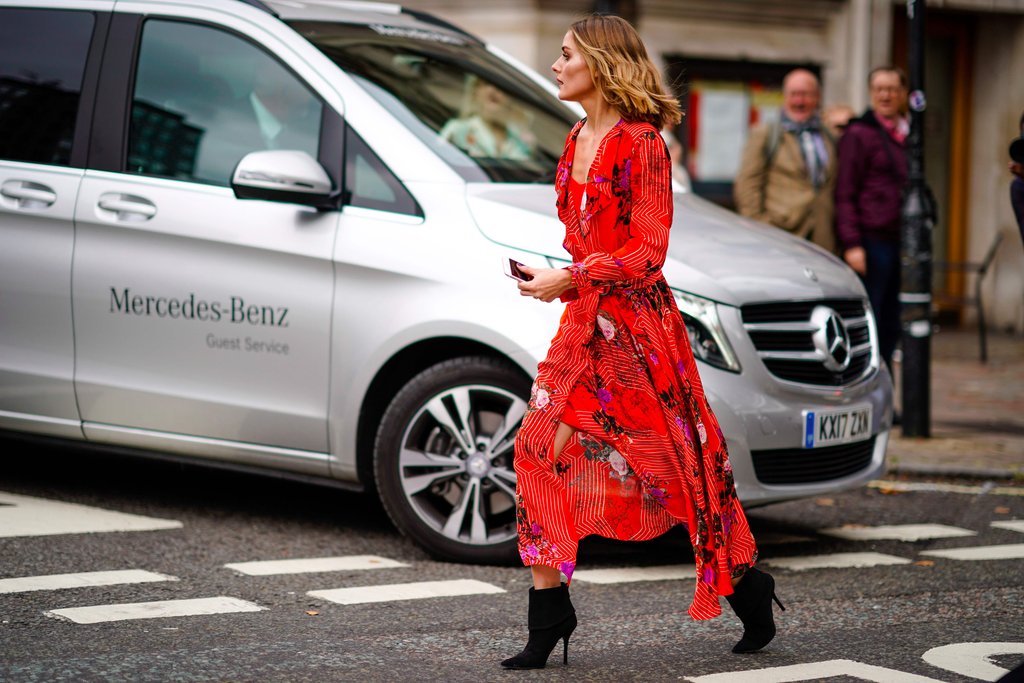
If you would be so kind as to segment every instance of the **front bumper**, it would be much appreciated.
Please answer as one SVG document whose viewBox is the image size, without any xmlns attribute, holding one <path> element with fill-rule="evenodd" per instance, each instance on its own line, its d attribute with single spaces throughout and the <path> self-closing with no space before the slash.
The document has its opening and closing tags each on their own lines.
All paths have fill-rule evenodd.
<svg viewBox="0 0 1024 683">
<path fill-rule="evenodd" d="M 700 370 L 706 393 L 726 438 L 739 497 L 747 507 L 798 498 L 813 497 L 860 486 L 881 474 L 885 467 L 885 454 L 892 423 L 893 388 L 891 378 L 884 364 L 860 381 L 846 387 L 824 387 L 783 381 L 769 373 L 743 329 L 738 310 L 722 307 L 723 324 L 742 367 L 740 374 L 701 364 Z M 803 411 L 835 409 L 869 402 L 873 408 L 870 440 L 839 446 L 803 449 L 805 429 Z"/>
</svg>

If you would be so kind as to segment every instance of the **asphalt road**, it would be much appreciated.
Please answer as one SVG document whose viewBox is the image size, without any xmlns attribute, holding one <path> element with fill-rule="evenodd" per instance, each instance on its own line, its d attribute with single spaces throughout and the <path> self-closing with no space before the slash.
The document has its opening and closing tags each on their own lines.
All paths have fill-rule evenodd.
<svg viewBox="0 0 1024 683">
<path fill-rule="evenodd" d="M 468 566 L 436 562 L 393 530 L 381 508 L 368 496 L 233 473 L 0 442 L 0 681 L 457 681 L 526 680 L 763 681 L 788 680 L 975 681 L 1024 662 L 1024 559 L 955 559 L 925 554 L 936 550 L 996 546 L 996 555 L 1024 545 L 1024 514 L 1024 489 L 982 482 L 906 482 L 923 490 L 870 487 L 817 499 L 780 504 L 748 511 L 767 568 L 775 575 L 786 612 L 776 612 L 779 636 L 763 653 L 740 656 L 729 651 L 742 629 L 727 607 L 721 619 L 695 623 L 686 614 L 693 587 L 689 580 L 651 580 L 602 584 L 576 577 L 572 591 L 581 624 L 571 640 L 569 668 L 554 656 L 543 672 L 504 672 L 497 664 L 525 644 L 527 571 L 519 567 Z M 194 599 L 223 596 L 253 604 L 259 611 L 77 623 L 52 611 L 87 606 Z M 579 571 L 692 563 L 685 537 L 672 533 L 644 545 L 589 539 L 582 547 Z M 493 587 L 494 593 L 339 605 L 309 591 L 450 580 L 474 580 Z M 403 566 L 254 576 L 224 566 L 241 562 L 367 555 L 394 560 Z M 3 579 L 129 569 L 155 572 L 165 578 L 143 583 L 5 592 Z M 91 519 L 92 508 L 159 519 L 172 527 L 151 530 L 48 534 L 61 526 Z M 851 540 L 824 534 L 823 529 L 842 528 L 846 532 L 909 524 L 946 525 L 969 535 L 917 540 Z M 786 561 L 834 561 L 837 553 L 869 553 L 874 566 L 793 568 Z M 34 535 L 8 536 L 19 509 L 38 521 Z M 91 509 L 52 507 L 54 501 L 87 506 Z"/>
</svg>

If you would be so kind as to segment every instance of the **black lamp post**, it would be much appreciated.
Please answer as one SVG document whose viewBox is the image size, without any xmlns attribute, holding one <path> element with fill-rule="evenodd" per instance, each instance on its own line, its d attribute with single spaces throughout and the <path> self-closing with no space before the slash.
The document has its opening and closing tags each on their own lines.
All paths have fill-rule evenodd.
<svg viewBox="0 0 1024 683">
<path fill-rule="evenodd" d="M 909 23 L 910 133 L 907 140 L 908 180 L 902 211 L 901 244 L 901 289 L 900 294 L 902 329 L 902 431 L 905 436 L 930 437 L 930 366 L 932 252 L 932 239 L 935 216 L 934 202 L 924 179 L 923 123 L 926 100 L 924 93 L 924 44 L 925 0 L 905 0 Z"/>
</svg>

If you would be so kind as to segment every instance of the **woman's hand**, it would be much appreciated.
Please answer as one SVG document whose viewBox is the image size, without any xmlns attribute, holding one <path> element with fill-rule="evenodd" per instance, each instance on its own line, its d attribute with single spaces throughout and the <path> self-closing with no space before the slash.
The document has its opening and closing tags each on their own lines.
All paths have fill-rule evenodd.
<svg viewBox="0 0 1024 683">
<path fill-rule="evenodd" d="M 522 296 L 529 296 L 545 302 L 551 302 L 573 287 L 570 270 L 566 269 L 534 268 L 520 265 L 519 269 L 526 274 L 532 276 L 532 280 L 520 282 L 518 287 Z"/>
</svg>

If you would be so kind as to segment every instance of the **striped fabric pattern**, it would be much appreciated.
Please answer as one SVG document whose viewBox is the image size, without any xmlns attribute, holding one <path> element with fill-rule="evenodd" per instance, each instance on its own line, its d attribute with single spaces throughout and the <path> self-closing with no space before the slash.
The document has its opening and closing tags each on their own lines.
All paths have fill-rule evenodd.
<svg viewBox="0 0 1024 683">
<path fill-rule="evenodd" d="M 724 437 L 706 399 L 684 324 L 661 270 L 666 255 L 673 210 L 668 152 L 656 128 L 646 123 L 620 122 L 603 138 L 584 187 L 571 181 L 571 165 L 582 120 L 570 133 L 556 175 L 557 207 L 567 232 L 564 245 L 574 260 L 571 270 L 575 288 L 562 298 L 568 303 L 546 358 L 539 365 L 527 412 L 516 440 L 517 506 L 520 554 L 525 564 L 558 568 L 571 582 L 579 539 L 591 534 L 626 540 L 653 539 L 678 523 L 687 526 L 696 560 L 696 591 L 688 613 L 695 619 L 709 619 L 720 614 L 719 596 L 732 594 L 731 580 L 757 561 L 757 549 L 735 490 Z M 551 453 L 555 431 L 560 420 L 577 427 L 577 433 L 556 460 Z"/>
</svg>

